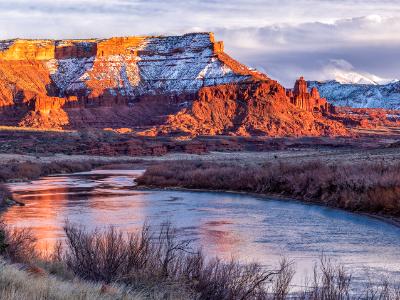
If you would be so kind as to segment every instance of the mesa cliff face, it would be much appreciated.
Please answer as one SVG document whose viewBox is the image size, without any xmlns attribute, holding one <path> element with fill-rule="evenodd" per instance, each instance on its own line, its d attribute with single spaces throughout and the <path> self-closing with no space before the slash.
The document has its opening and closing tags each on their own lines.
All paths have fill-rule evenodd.
<svg viewBox="0 0 400 300">
<path fill-rule="evenodd" d="M 223 50 L 223 43 L 215 41 L 212 33 L 197 33 L 180 36 L 162 37 L 134 37 L 80 40 L 12 40 L 0 42 L 0 124 L 48 128 L 80 128 L 84 127 L 107 128 L 135 128 L 147 134 L 167 134 L 180 132 L 186 134 L 229 134 L 312 135 L 327 134 L 331 135 L 346 134 L 346 130 L 338 123 L 322 117 L 323 110 L 317 105 L 301 106 L 290 99 L 283 87 L 263 74 L 248 68 L 228 56 Z M 301 102 L 316 98 L 315 90 L 313 95 Z"/>
<path fill-rule="evenodd" d="M 169 116 L 165 125 L 154 129 L 158 130 L 156 135 L 163 134 L 167 135 L 176 132 L 194 133 L 198 135 L 229 135 L 252 136 L 257 135 L 280 136 L 294 136 L 343 135 L 347 134 L 342 124 L 324 117 L 319 113 L 314 114 L 310 111 L 299 108 L 293 105 L 285 94 L 285 89 L 274 80 L 267 81 L 256 81 L 249 83 L 228 84 L 203 88 L 199 92 L 191 107 L 182 110 L 176 114 Z"/>
</svg>

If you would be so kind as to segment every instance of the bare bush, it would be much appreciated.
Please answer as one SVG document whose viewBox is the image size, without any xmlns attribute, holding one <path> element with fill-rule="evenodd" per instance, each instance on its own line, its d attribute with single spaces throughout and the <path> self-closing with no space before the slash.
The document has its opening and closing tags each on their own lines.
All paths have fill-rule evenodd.
<svg viewBox="0 0 400 300">
<path fill-rule="evenodd" d="M 311 300 L 332 300 L 363 299 L 372 300 L 379 299 L 396 300 L 400 299 L 400 289 L 389 284 L 388 279 L 379 284 L 368 284 L 362 288 L 353 286 L 352 276 L 342 266 L 333 264 L 329 259 L 322 257 L 321 261 L 315 266 L 312 281 L 301 291 L 291 292 L 291 285 L 295 270 L 292 263 L 283 259 L 276 270 L 267 269 L 256 263 L 244 264 L 234 260 L 225 262 L 217 258 L 207 260 L 200 250 L 193 249 L 190 242 L 183 240 L 170 223 L 162 224 L 158 231 L 153 231 L 151 227 L 145 224 L 137 233 L 125 234 L 111 227 L 106 230 L 87 231 L 67 222 L 65 228 L 68 239 L 62 248 L 60 243 L 54 253 L 46 258 L 35 255 L 34 240 L 28 231 L 8 228 L 3 224 L 0 231 L 1 254 L 12 261 L 25 262 L 26 272 L 36 274 L 43 278 L 49 273 L 63 280 L 76 281 L 75 276 L 88 281 L 99 283 L 100 293 L 113 291 L 113 286 L 127 287 L 127 291 L 141 291 L 144 297 L 153 297 L 157 294 L 166 299 L 176 299 L 243 300 L 248 299 L 283 300 L 288 299 Z M 20 285 L 21 290 L 28 288 Z M 0 285 L 0 296 L 2 291 Z"/>
<path fill-rule="evenodd" d="M 90 233 L 85 232 L 82 228 L 75 227 L 68 223 L 65 227 L 65 231 L 67 238 L 68 251 L 65 258 L 68 267 L 76 273 L 80 278 L 96 281 L 100 281 L 109 282 L 118 280 L 120 275 L 124 273 L 122 271 L 126 258 L 126 252 L 125 250 L 126 244 L 122 234 L 111 227 L 109 230 L 103 233 L 97 231 Z"/>
<path fill-rule="evenodd" d="M 0 254 L 8 258 L 12 261 L 17 262 L 28 262 L 36 257 L 36 252 L 35 248 L 36 244 L 36 239 L 29 228 L 12 228 L 6 225 L 2 222 L 0 222 Z"/>
<path fill-rule="evenodd" d="M 311 300 L 324 299 L 341 300 L 352 299 L 351 294 L 350 296 L 351 275 L 347 274 L 343 266 L 337 266 L 331 263 L 332 262 L 328 259 L 322 256 L 319 266 L 315 266 L 314 269 L 313 280 L 310 287 L 306 288 L 306 291 L 302 292 L 301 299 L 307 299 Z"/>
<path fill-rule="evenodd" d="M 125 235 L 113 228 L 103 231 L 96 230 L 92 232 L 88 232 L 83 229 L 67 223 L 65 227 L 67 242 L 63 258 L 66 264 L 75 274 L 84 279 L 93 281 L 116 282 L 132 285 L 153 282 L 178 282 L 192 290 L 202 299 L 266 299 L 269 287 L 275 283 L 276 294 L 283 296 L 287 294 L 291 273 L 282 274 L 288 268 L 285 262 L 275 271 L 267 270 L 257 264 L 247 264 L 243 265 L 235 261 L 225 263 L 218 259 L 207 261 L 201 251 L 192 249 L 190 242 L 180 239 L 175 229 L 168 222 L 162 225 L 158 233 L 154 233 L 149 226 L 145 225 L 142 230 L 136 233 Z"/>
<path fill-rule="evenodd" d="M 273 286 L 273 299 L 276 300 L 283 300 L 287 298 L 290 292 L 290 285 L 292 281 L 295 271 L 293 264 L 285 259 L 282 259 L 280 266 L 280 271 L 276 277 Z"/>
<path fill-rule="evenodd" d="M 357 287 L 352 280 L 352 276 L 343 266 L 334 264 L 327 258 L 322 256 L 319 263 L 315 265 L 312 281 L 306 284 L 306 286 L 302 292 L 290 295 L 289 299 L 310 300 L 357 300 L 361 299 L 370 300 L 400 300 L 400 291 L 399 286 L 390 284 L 388 280 L 382 280 L 382 284 L 368 282 L 362 285 L 358 284 Z"/>
</svg>

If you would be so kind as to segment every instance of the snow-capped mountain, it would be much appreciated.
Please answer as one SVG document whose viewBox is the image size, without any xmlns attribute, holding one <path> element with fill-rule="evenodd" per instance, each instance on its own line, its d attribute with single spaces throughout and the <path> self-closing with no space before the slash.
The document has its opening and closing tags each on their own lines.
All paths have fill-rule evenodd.
<svg viewBox="0 0 400 300">
<path fill-rule="evenodd" d="M 334 77 L 336 81 L 342 84 L 353 84 L 374 85 L 384 85 L 398 81 L 399 80 L 387 79 L 383 78 L 370 74 L 366 75 L 356 72 L 337 72 Z"/>
<path fill-rule="evenodd" d="M 326 80 L 334 80 L 342 84 L 361 84 L 380 85 L 384 85 L 398 81 L 397 79 L 388 78 L 380 77 L 375 74 L 361 70 L 356 69 L 350 62 L 343 59 L 331 59 L 327 65 L 321 70 L 320 76 Z"/>
<path fill-rule="evenodd" d="M 375 108 L 396 109 L 400 109 L 400 81 L 396 81 L 385 84 L 378 84 L 375 82 L 371 82 L 368 84 L 342 83 L 336 80 L 322 82 L 314 81 L 307 82 L 310 88 L 317 87 L 322 97 L 326 98 L 331 103 L 337 106 L 348 106 L 358 108 Z"/>
</svg>

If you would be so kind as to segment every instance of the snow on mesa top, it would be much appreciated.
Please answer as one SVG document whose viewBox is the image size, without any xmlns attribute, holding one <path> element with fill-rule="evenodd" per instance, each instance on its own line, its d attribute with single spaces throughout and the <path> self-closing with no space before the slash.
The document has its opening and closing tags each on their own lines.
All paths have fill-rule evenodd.
<svg viewBox="0 0 400 300">
<path fill-rule="evenodd" d="M 223 52 L 223 42 L 215 42 L 213 33 L 194 33 L 180 36 L 145 36 L 102 39 L 74 40 L 27 40 L 17 39 L 0 42 L 0 61 L 41 61 L 48 70 L 52 83 L 58 92 L 57 96 L 62 97 L 69 95 L 82 95 L 96 97 L 102 94 L 106 90 L 113 94 L 133 97 L 146 94 L 194 92 L 205 86 L 210 86 L 228 83 L 236 83 L 249 80 L 253 78 L 262 79 L 269 79 L 266 75 L 242 65 Z"/>
</svg>

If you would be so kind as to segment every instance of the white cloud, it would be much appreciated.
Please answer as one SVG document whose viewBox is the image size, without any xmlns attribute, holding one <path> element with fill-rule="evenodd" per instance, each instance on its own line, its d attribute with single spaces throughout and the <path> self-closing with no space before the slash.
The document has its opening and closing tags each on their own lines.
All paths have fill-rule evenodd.
<svg viewBox="0 0 400 300">
<path fill-rule="evenodd" d="M 184 1 L 178 0 L 78 0 L 0 0 L 0 23 L 7 29 L 3 31 L 3 36 L 8 37 L 21 36 L 42 37 L 51 31 L 53 37 L 60 38 L 70 37 L 70 31 L 81 33 L 79 37 L 119 35 L 121 30 L 125 34 L 185 32 L 194 28 L 224 27 L 230 29 L 237 28 L 270 26 L 274 24 L 298 24 L 320 22 L 328 24 L 341 19 L 353 18 L 371 15 L 375 21 L 381 17 L 400 16 L 400 8 L 398 1 L 390 0 L 296 0 L 188 0 Z"/>
<path fill-rule="evenodd" d="M 311 79 L 323 79 L 326 66 L 330 64 L 332 59 L 342 59 L 350 62 L 358 73 L 373 73 L 385 78 L 399 77 L 400 63 L 398 56 L 400 41 L 400 7 L 397 0 L 221 0 L 69 0 L 0 0 L 0 39 L 19 37 L 34 38 L 78 38 L 120 36 L 144 34 L 178 34 L 194 31 L 216 31 L 216 37 L 225 41 L 226 48 L 232 56 L 245 63 L 263 70 L 286 85 L 291 85 L 296 77 L 302 74 Z"/>
</svg>

